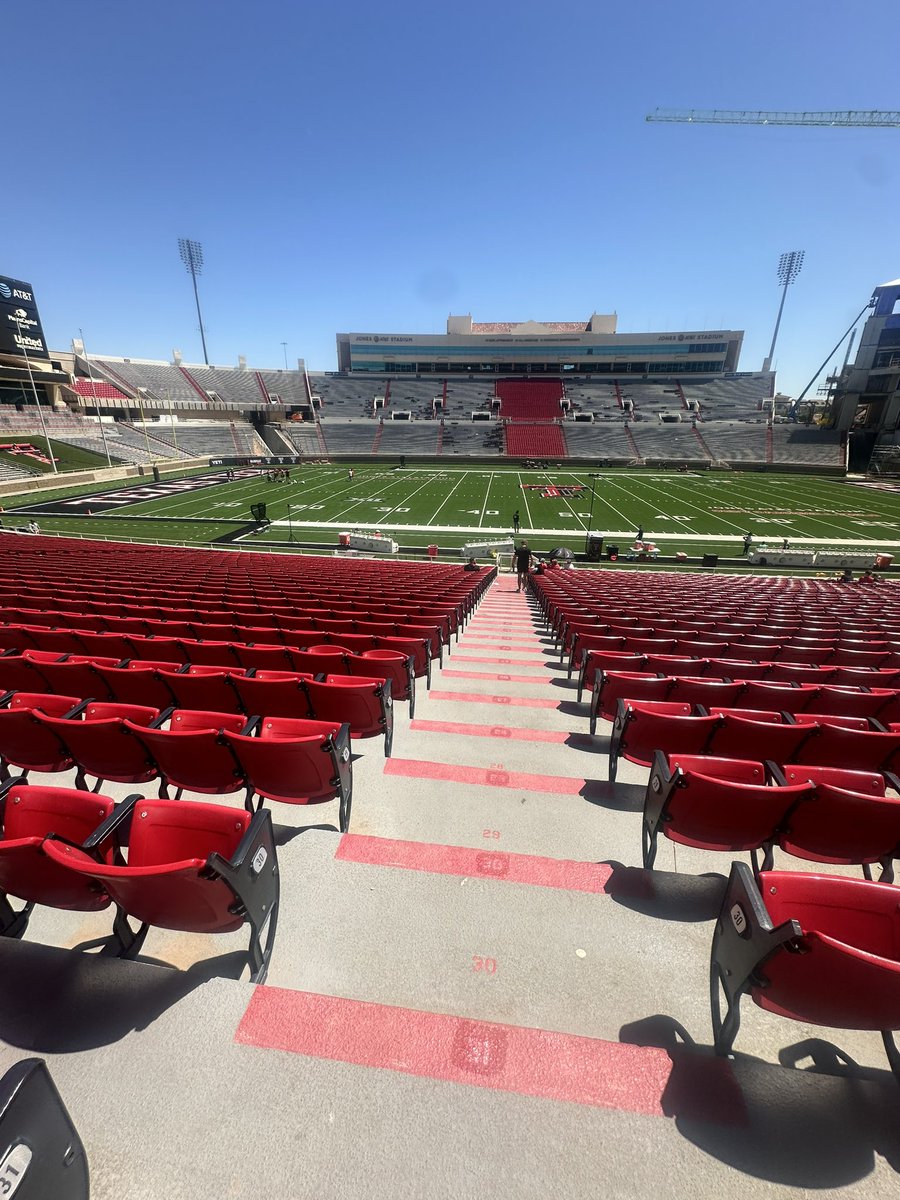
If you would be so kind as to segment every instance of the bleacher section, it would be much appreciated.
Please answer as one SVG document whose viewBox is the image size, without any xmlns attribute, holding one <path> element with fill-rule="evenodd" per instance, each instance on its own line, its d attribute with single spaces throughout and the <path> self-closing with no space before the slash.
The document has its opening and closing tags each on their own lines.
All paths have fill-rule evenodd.
<svg viewBox="0 0 900 1200">
<path fill-rule="evenodd" d="M 527 421 L 560 419 L 561 414 L 560 402 L 563 396 L 563 386 L 560 380 L 523 381 L 519 380 L 498 380 L 495 385 L 495 395 L 501 399 L 500 416 L 507 421 Z"/>
<path fill-rule="evenodd" d="M 379 427 L 378 423 L 357 418 L 343 421 L 330 421 L 322 420 L 319 427 L 325 442 L 328 455 L 357 455 L 366 456 L 372 453 L 374 441 Z"/>
<path fill-rule="evenodd" d="M 694 435 L 689 422 L 681 423 L 676 422 L 662 423 L 657 420 L 630 421 L 629 428 L 643 460 L 696 460 L 707 461 L 708 457 Z"/>
<path fill-rule="evenodd" d="M 569 456 L 575 459 L 613 460 L 625 462 L 630 461 L 634 456 L 632 447 L 626 436 L 624 425 L 621 420 L 616 424 L 603 422 L 587 423 L 567 423 L 565 433 Z"/>
<path fill-rule="evenodd" d="M 266 400 L 258 384 L 255 372 L 244 369 L 211 367 L 192 365 L 188 370 L 191 377 L 205 393 L 213 393 L 222 400 L 236 400 L 252 407 L 257 407 Z"/>
<path fill-rule="evenodd" d="M 531 423 L 520 420 L 508 422 L 504 426 L 506 455 L 510 457 L 548 459 L 560 460 L 567 457 L 566 441 L 559 422 L 549 422 Z"/>
<path fill-rule="evenodd" d="M 747 417 L 761 408 L 763 401 L 770 399 L 774 390 L 774 375 L 769 373 L 759 373 L 746 376 L 737 376 L 725 379 L 701 383 L 686 380 L 682 381 L 683 392 L 688 403 L 698 400 L 704 419 L 725 419 Z"/>
<path fill-rule="evenodd" d="M 248 422 L 205 421 L 201 422 L 180 422 L 174 427 L 164 424 L 152 424 L 148 429 L 155 441 L 169 447 L 180 457 L 195 458 L 199 457 L 257 455 L 266 453 L 265 445 Z M 140 426 L 135 430 L 140 433 Z"/>
<path fill-rule="evenodd" d="M 843 467 L 845 463 L 845 449 L 839 432 L 787 425 L 776 424 L 772 428 L 772 445 L 775 463 L 807 464 L 811 467 Z"/>
<path fill-rule="evenodd" d="M 387 419 L 383 423 L 378 453 L 392 455 L 407 454 L 431 456 L 437 454 L 440 423 L 435 421 L 394 421 Z"/>
</svg>

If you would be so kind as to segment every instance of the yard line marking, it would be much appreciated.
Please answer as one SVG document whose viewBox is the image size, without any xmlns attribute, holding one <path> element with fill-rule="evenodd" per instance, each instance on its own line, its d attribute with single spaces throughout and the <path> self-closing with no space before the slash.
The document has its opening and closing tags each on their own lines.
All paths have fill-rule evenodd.
<svg viewBox="0 0 900 1200">
<path fill-rule="evenodd" d="M 533 532 L 533 522 L 528 501 L 528 495 L 527 490 L 523 487 L 521 474 L 517 473 L 517 478 L 519 486 L 519 491 L 525 506 L 528 523 L 528 529 Z"/>
<path fill-rule="evenodd" d="M 435 519 L 442 509 L 448 502 L 456 490 L 465 480 L 469 472 L 465 470 L 459 479 L 450 490 L 445 498 L 432 515 L 429 523 L 434 523 Z"/>
<path fill-rule="evenodd" d="M 494 473 L 492 472 L 489 479 L 487 488 L 484 495 L 484 499 L 479 520 L 479 527 L 482 527 L 485 512 L 488 501 L 489 495 L 494 478 Z"/>
</svg>

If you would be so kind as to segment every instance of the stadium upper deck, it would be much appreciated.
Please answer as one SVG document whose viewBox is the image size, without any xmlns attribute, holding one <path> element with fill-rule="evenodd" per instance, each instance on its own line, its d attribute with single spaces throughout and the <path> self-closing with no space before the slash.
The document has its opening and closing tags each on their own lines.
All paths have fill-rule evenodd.
<svg viewBox="0 0 900 1200">
<path fill-rule="evenodd" d="M 680 376 L 685 374 L 717 376 L 737 369 L 744 331 L 725 330 L 619 334 L 616 314 L 594 314 L 586 322 L 473 322 L 470 315 L 448 317 L 446 334 L 338 333 L 337 338 L 338 369 L 343 373 L 424 374 L 551 374 Z"/>
</svg>

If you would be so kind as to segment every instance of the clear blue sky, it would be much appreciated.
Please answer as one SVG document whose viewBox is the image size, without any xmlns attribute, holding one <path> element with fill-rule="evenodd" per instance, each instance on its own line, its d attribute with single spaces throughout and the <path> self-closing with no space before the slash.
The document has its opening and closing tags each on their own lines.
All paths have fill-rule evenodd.
<svg viewBox="0 0 900 1200">
<path fill-rule="evenodd" d="M 311 369 L 335 369 L 335 331 L 443 332 L 448 312 L 471 312 L 476 320 L 577 319 L 616 309 L 620 331 L 745 328 L 742 369 L 758 369 L 767 351 L 778 303 L 775 273 L 780 251 L 805 249 L 806 266 L 790 293 L 776 357 L 781 389 L 797 393 L 877 284 L 900 276 L 896 217 L 900 131 L 650 125 L 643 118 L 655 108 L 888 109 L 900 107 L 896 62 L 900 7 L 758 0 L 755 4 L 568 1 L 345 4 L 164 0 L 147 3 L 45 0 L 4 11 L 4 207 L 0 272 L 33 282 L 50 347 L 65 350 L 81 326 L 90 351 L 165 359 L 179 346 L 188 361 L 202 361 L 190 282 L 177 255 L 178 236 L 200 239 L 206 253 L 201 295 L 211 363 L 274 366 L 304 356 Z"/>
</svg>

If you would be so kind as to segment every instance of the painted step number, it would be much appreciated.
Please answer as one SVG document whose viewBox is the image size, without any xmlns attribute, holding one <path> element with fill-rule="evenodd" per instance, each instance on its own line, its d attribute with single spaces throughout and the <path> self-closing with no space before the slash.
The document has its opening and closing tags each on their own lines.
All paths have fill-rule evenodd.
<svg viewBox="0 0 900 1200">
<path fill-rule="evenodd" d="M 497 971 L 497 963 L 495 959 L 491 957 L 484 957 L 480 955 L 473 955 L 473 972 L 482 972 L 492 975 Z"/>
</svg>

